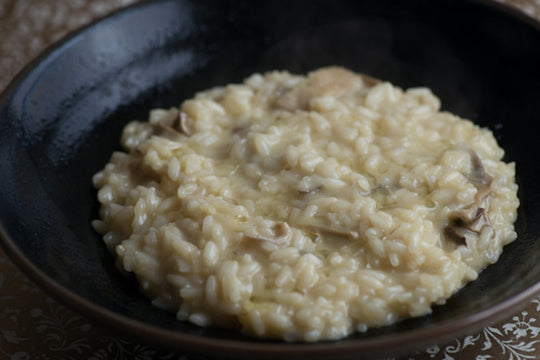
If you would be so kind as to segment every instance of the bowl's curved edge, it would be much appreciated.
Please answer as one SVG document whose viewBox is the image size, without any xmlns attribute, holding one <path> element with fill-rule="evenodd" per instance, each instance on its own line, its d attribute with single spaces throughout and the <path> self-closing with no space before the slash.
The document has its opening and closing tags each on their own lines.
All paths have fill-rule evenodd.
<svg viewBox="0 0 540 360">
<path fill-rule="evenodd" d="M 331 356 L 337 358 L 353 357 L 357 358 L 394 354 L 411 348 L 411 344 L 416 348 L 442 342 L 463 334 L 477 330 L 489 322 L 500 320 L 540 293 L 540 281 L 527 289 L 496 305 L 470 316 L 465 316 L 428 328 L 412 331 L 405 334 L 392 335 L 378 338 L 368 338 L 364 341 L 358 340 L 302 344 L 271 342 L 230 341 L 218 339 L 209 339 L 159 328 L 115 313 L 95 305 L 78 295 L 74 294 L 51 278 L 29 261 L 10 238 L 0 221 L 0 245 L 11 260 L 33 281 L 49 295 L 100 324 L 112 326 L 114 330 L 127 334 L 141 341 L 171 350 L 182 350 L 219 356 L 223 359 L 223 355 L 241 358 L 252 358 L 255 354 L 260 358 L 290 357 L 296 359 L 319 359 Z M 125 15 L 130 11 L 157 4 L 146 0 L 117 10 L 66 35 L 62 39 L 48 47 L 26 65 L 10 82 L 0 96 L 0 106 L 8 99 L 25 77 L 29 75 L 35 67 L 54 53 L 59 52 L 82 33 L 115 17 Z M 490 0 L 468 0 L 475 3 L 494 8 L 534 27 L 540 31 L 540 23 L 524 13 L 510 6 Z"/>
</svg>

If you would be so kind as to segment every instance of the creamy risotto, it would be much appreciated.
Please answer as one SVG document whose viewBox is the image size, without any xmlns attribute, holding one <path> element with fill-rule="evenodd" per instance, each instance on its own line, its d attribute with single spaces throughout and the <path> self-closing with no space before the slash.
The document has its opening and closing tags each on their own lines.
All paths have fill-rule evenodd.
<svg viewBox="0 0 540 360">
<path fill-rule="evenodd" d="M 518 205 L 513 165 L 502 162 L 503 152 L 490 131 L 440 109 L 440 100 L 427 88 L 402 89 L 337 67 L 328 67 L 300 76 L 284 72 L 255 73 L 240 84 L 217 87 L 197 94 L 178 108 L 151 110 L 148 122 L 133 121 L 126 126 L 120 139 L 125 152 L 115 152 L 106 167 L 93 178 L 101 205 L 100 219 L 92 222 L 125 271 L 134 273 L 144 291 L 156 306 L 175 312 L 178 318 L 204 327 L 213 325 L 237 328 L 250 335 L 295 341 L 312 341 L 343 338 L 351 333 L 430 313 L 432 304 L 440 304 L 498 258 L 504 246 L 516 238 L 513 226 Z"/>
</svg>

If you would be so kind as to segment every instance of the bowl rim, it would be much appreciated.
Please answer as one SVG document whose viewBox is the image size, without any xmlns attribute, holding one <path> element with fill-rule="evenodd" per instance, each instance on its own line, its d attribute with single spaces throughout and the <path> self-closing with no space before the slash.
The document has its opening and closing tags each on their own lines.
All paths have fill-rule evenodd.
<svg viewBox="0 0 540 360">
<path fill-rule="evenodd" d="M 46 294 L 96 323 L 109 326 L 113 330 L 142 342 L 173 350 L 191 351 L 204 354 L 234 356 L 240 358 L 251 358 L 256 355 L 262 358 L 288 357 L 292 356 L 296 359 L 321 359 L 330 356 L 341 358 L 348 355 L 356 358 L 389 353 L 396 354 L 406 350 L 440 343 L 468 332 L 477 330 L 489 322 L 500 320 L 508 315 L 508 311 L 516 311 L 534 297 L 540 293 L 540 279 L 528 288 L 488 308 L 473 314 L 460 316 L 428 327 L 412 330 L 405 333 L 393 334 L 358 339 L 308 343 L 294 343 L 266 341 L 232 340 L 205 337 L 163 328 L 119 314 L 98 305 L 71 291 L 50 277 L 26 257 L 6 231 L 3 221 L 0 217 L 0 244 L 8 258 Z M 0 94 L 0 108 L 5 105 L 24 80 L 28 76 L 55 53 L 59 52 L 86 32 L 120 16 L 164 3 L 171 3 L 176 0 L 143 0 L 133 4 L 121 7 L 68 33 L 42 50 L 38 55 L 33 57 L 10 81 Z M 540 32 L 540 21 L 513 6 L 494 0 L 462 0 L 465 2 L 477 4 L 493 9 L 530 26 Z"/>
</svg>

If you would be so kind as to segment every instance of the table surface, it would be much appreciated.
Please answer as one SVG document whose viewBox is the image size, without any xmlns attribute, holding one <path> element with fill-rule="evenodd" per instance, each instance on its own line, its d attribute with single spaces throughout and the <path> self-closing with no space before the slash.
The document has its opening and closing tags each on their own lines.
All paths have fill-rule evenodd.
<svg viewBox="0 0 540 360">
<path fill-rule="evenodd" d="M 0 248 L 0 359 L 91 359 L 95 360 L 110 359 L 171 359 L 194 360 L 194 357 L 170 353 L 131 341 L 118 335 L 69 309 L 46 295 L 13 264 Z M 4 88 L 17 72 L 34 56 L 70 31 L 123 6 L 136 2 L 131 0 L 0 0 L 0 79 L 0 90 Z M 536 319 L 540 313 L 540 295 L 522 307 L 519 311 L 498 322 L 489 325 L 479 331 L 415 353 L 397 356 L 395 360 L 416 359 L 510 359 L 515 360 L 540 358 L 540 322 Z M 540 0 L 498 0 L 512 6 L 516 6 L 530 16 L 540 19 Z"/>
</svg>

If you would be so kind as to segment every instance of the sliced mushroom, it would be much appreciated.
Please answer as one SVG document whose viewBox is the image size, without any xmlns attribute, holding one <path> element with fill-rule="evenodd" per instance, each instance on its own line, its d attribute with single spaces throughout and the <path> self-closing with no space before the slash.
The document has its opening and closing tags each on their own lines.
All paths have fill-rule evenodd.
<svg viewBox="0 0 540 360">
<path fill-rule="evenodd" d="M 193 119 L 187 115 L 184 111 L 180 111 L 179 114 L 178 118 L 176 122 L 176 127 L 178 127 L 181 132 L 188 136 L 190 136 L 192 133 Z"/>
<path fill-rule="evenodd" d="M 444 234 L 447 239 L 451 240 L 459 245 L 466 245 L 466 241 L 467 235 L 471 235 L 475 234 L 478 236 L 482 231 L 485 226 L 492 227 L 484 208 L 477 208 L 472 211 L 462 211 L 455 214 L 451 217 L 448 224 L 444 230 Z"/>
<path fill-rule="evenodd" d="M 467 245 L 466 242 L 467 236 L 471 231 L 470 227 L 473 222 L 468 218 L 466 213 L 459 213 L 453 215 L 449 220 L 448 225 L 445 227 L 444 232 L 445 237 L 449 240 L 451 240 L 459 245 Z"/>
<path fill-rule="evenodd" d="M 307 78 L 296 87 L 289 89 L 280 88 L 276 102 L 276 107 L 291 111 L 299 109 L 304 110 L 308 108 L 310 100 L 315 97 L 328 96 L 339 96 L 362 88 L 363 85 L 371 86 L 378 81 L 373 78 L 357 74 L 341 67 L 332 66 L 319 69 L 308 74 Z"/>
<path fill-rule="evenodd" d="M 469 151 L 471 158 L 472 167 L 472 171 L 469 178 L 472 183 L 483 184 L 489 184 L 492 180 L 490 176 L 486 172 L 481 160 L 477 153 L 471 149 Z"/>
<path fill-rule="evenodd" d="M 467 238 L 465 233 L 466 229 L 461 225 L 461 221 L 457 222 L 453 219 L 444 229 L 444 237 L 448 240 L 452 241 L 458 245 L 463 245 L 467 246 Z"/>
<path fill-rule="evenodd" d="M 367 87 L 372 87 L 380 83 L 382 81 L 374 77 L 364 74 L 360 74 L 361 77 L 364 83 Z"/>
<path fill-rule="evenodd" d="M 244 137 L 247 135 L 250 129 L 251 125 L 247 124 L 242 124 L 244 125 L 237 125 L 232 129 L 232 133 Z"/>
<path fill-rule="evenodd" d="M 487 215 L 485 214 L 485 210 L 488 204 L 487 203 L 492 193 L 491 186 L 493 179 L 485 170 L 481 160 L 476 152 L 472 150 L 470 150 L 473 169 L 468 178 L 471 183 L 476 187 L 477 191 L 475 196 L 474 203 L 465 208 L 468 212 L 468 218 L 475 223 L 484 217 L 487 221 Z"/>
<path fill-rule="evenodd" d="M 256 240 L 264 241 L 268 241 L 278 245 L 285 245 L 289 243 L 292 237 L 292 232 L 288 224 L 284 222 L 276 222 L 272 227 L 273 235 L 269 236 L 264 234 L 256 233 L 258 234 L 248 234 L 250 235 L 245 234 L 246 238 Z"/>
<path fill-rule="evenodd" d="M 356 240 L 360 236 L 358 232 L 346 229 L 332 227 L 318 226 L 311 226 L 309 227 L 311 231 L 317 234 L 325 234 L 330 235 L 347 238 Z"/>
<path fill-rule="evenodd" d="M 153 133 L 158 136 L 160 136 L 166 138 L 170 140 L 176 141 L 180 135 L 180 132 L 179 132 L 173 127 L 167 125 L 159 124 L 155 124 L 157 125 L 153 125 Z"/>
<path fill-rule="evenodd" d="M 472 219 L 470 220 L 474 223 L 478 223 L 480 219 L 484 218 L 485 220 L 486 218 L 485 209 L 483 208 L 477 208 L 477 209 Z"/>
<path fill-rule="evenodd" d="M 189 136 L 192 134 L 191 127 L 193 125 L 193 121 L 184 111 L 179 111 L 177 116 L 171 125 L 159 123 L 153 125 L 153 134 L 167 138 L 171 140 L 177 140 L 179 135 L 182 134 Z"/>
<path fill-rule="evenodd" d="M 460 245 L 466 245 L 466 240 L 467 234 L 480 234 L 484 226 L 492 227 L 486 212 L 488 200 L 492 193 L 491 189 L 491 185 L 493 178 L 486 172 L 481 160 L 477 153 L 473 150 L 469 148 L 472 164 L 472 170 L 468 177 L 469 181 L 476 187 L 477 191 L 474 202 L 463 208 L 455 212 L 450 218 L 444 229 L 444 234 L 446 238 Z"/>
<path fill-rule="evenodd" d="M 492 192 L 490 188 L 491 180 L 490 176 L 482 172 L 484 175 L 478 178 L 471 179 L 471 183 L 478 189 L 473 203 L 462 209 L 455 212 L 450 219 L 444 231 L 445 237 L 461 245 L 466 245 L 466 240 L 467 234 L 475 233 L 479 235 L 484 226 L 492 226 L 486 213 L 487 202 Z M 478 174 L 480 174 L 480 170 L 477 170 Z"/>
<path fill-rule="evenodd" d="M 324 189 L 324 179 L 317 175 L 313 176 L 306 176 L 301 179 L 292 185 L 296 191 L 300 194 L 305 195 L 317 193 Z"/>
<path fill-rule="evenodd" d="M 149 166 L 144 163 L 140 157 L 141 160 L 137 161 L 132 161 L 128 163 L 130 169 L 130 173 L 134 176 L 136 183 L 141 184 L 146 184 L 152 182 L 161 183 L 161 175 Z"/>
<path fill-rule="evenodd" d="M 375 200 L 379 207 L 384 208 L 391 204 L 390 196 L 392 192 L 397 190 L 399 186 L 383 185 L 378 185 L 370 190 L 366 195 L 371 197 L 374 201 Z"/>
<path fill-rule="evenodd" d="M 319 192 L 323 189 L 323 185 L 319 185 L 312 188 L 307 189 L 301 188 L 297 190 L 300 194 L 305 195 L 314 194 Z"/>
<path fill-rule="evenodd" d="M 472 165 L 473 168 L 471 173 L 468 177 L 469 181 L 477 188 L 477 192 L 475 202 L 481 203 L 491 195 L 491 189 L 490 189 L 493 178 L 486 172 L 481 160 L 477 153 L 472 149 L 470 150 Z"/>
</svg>

